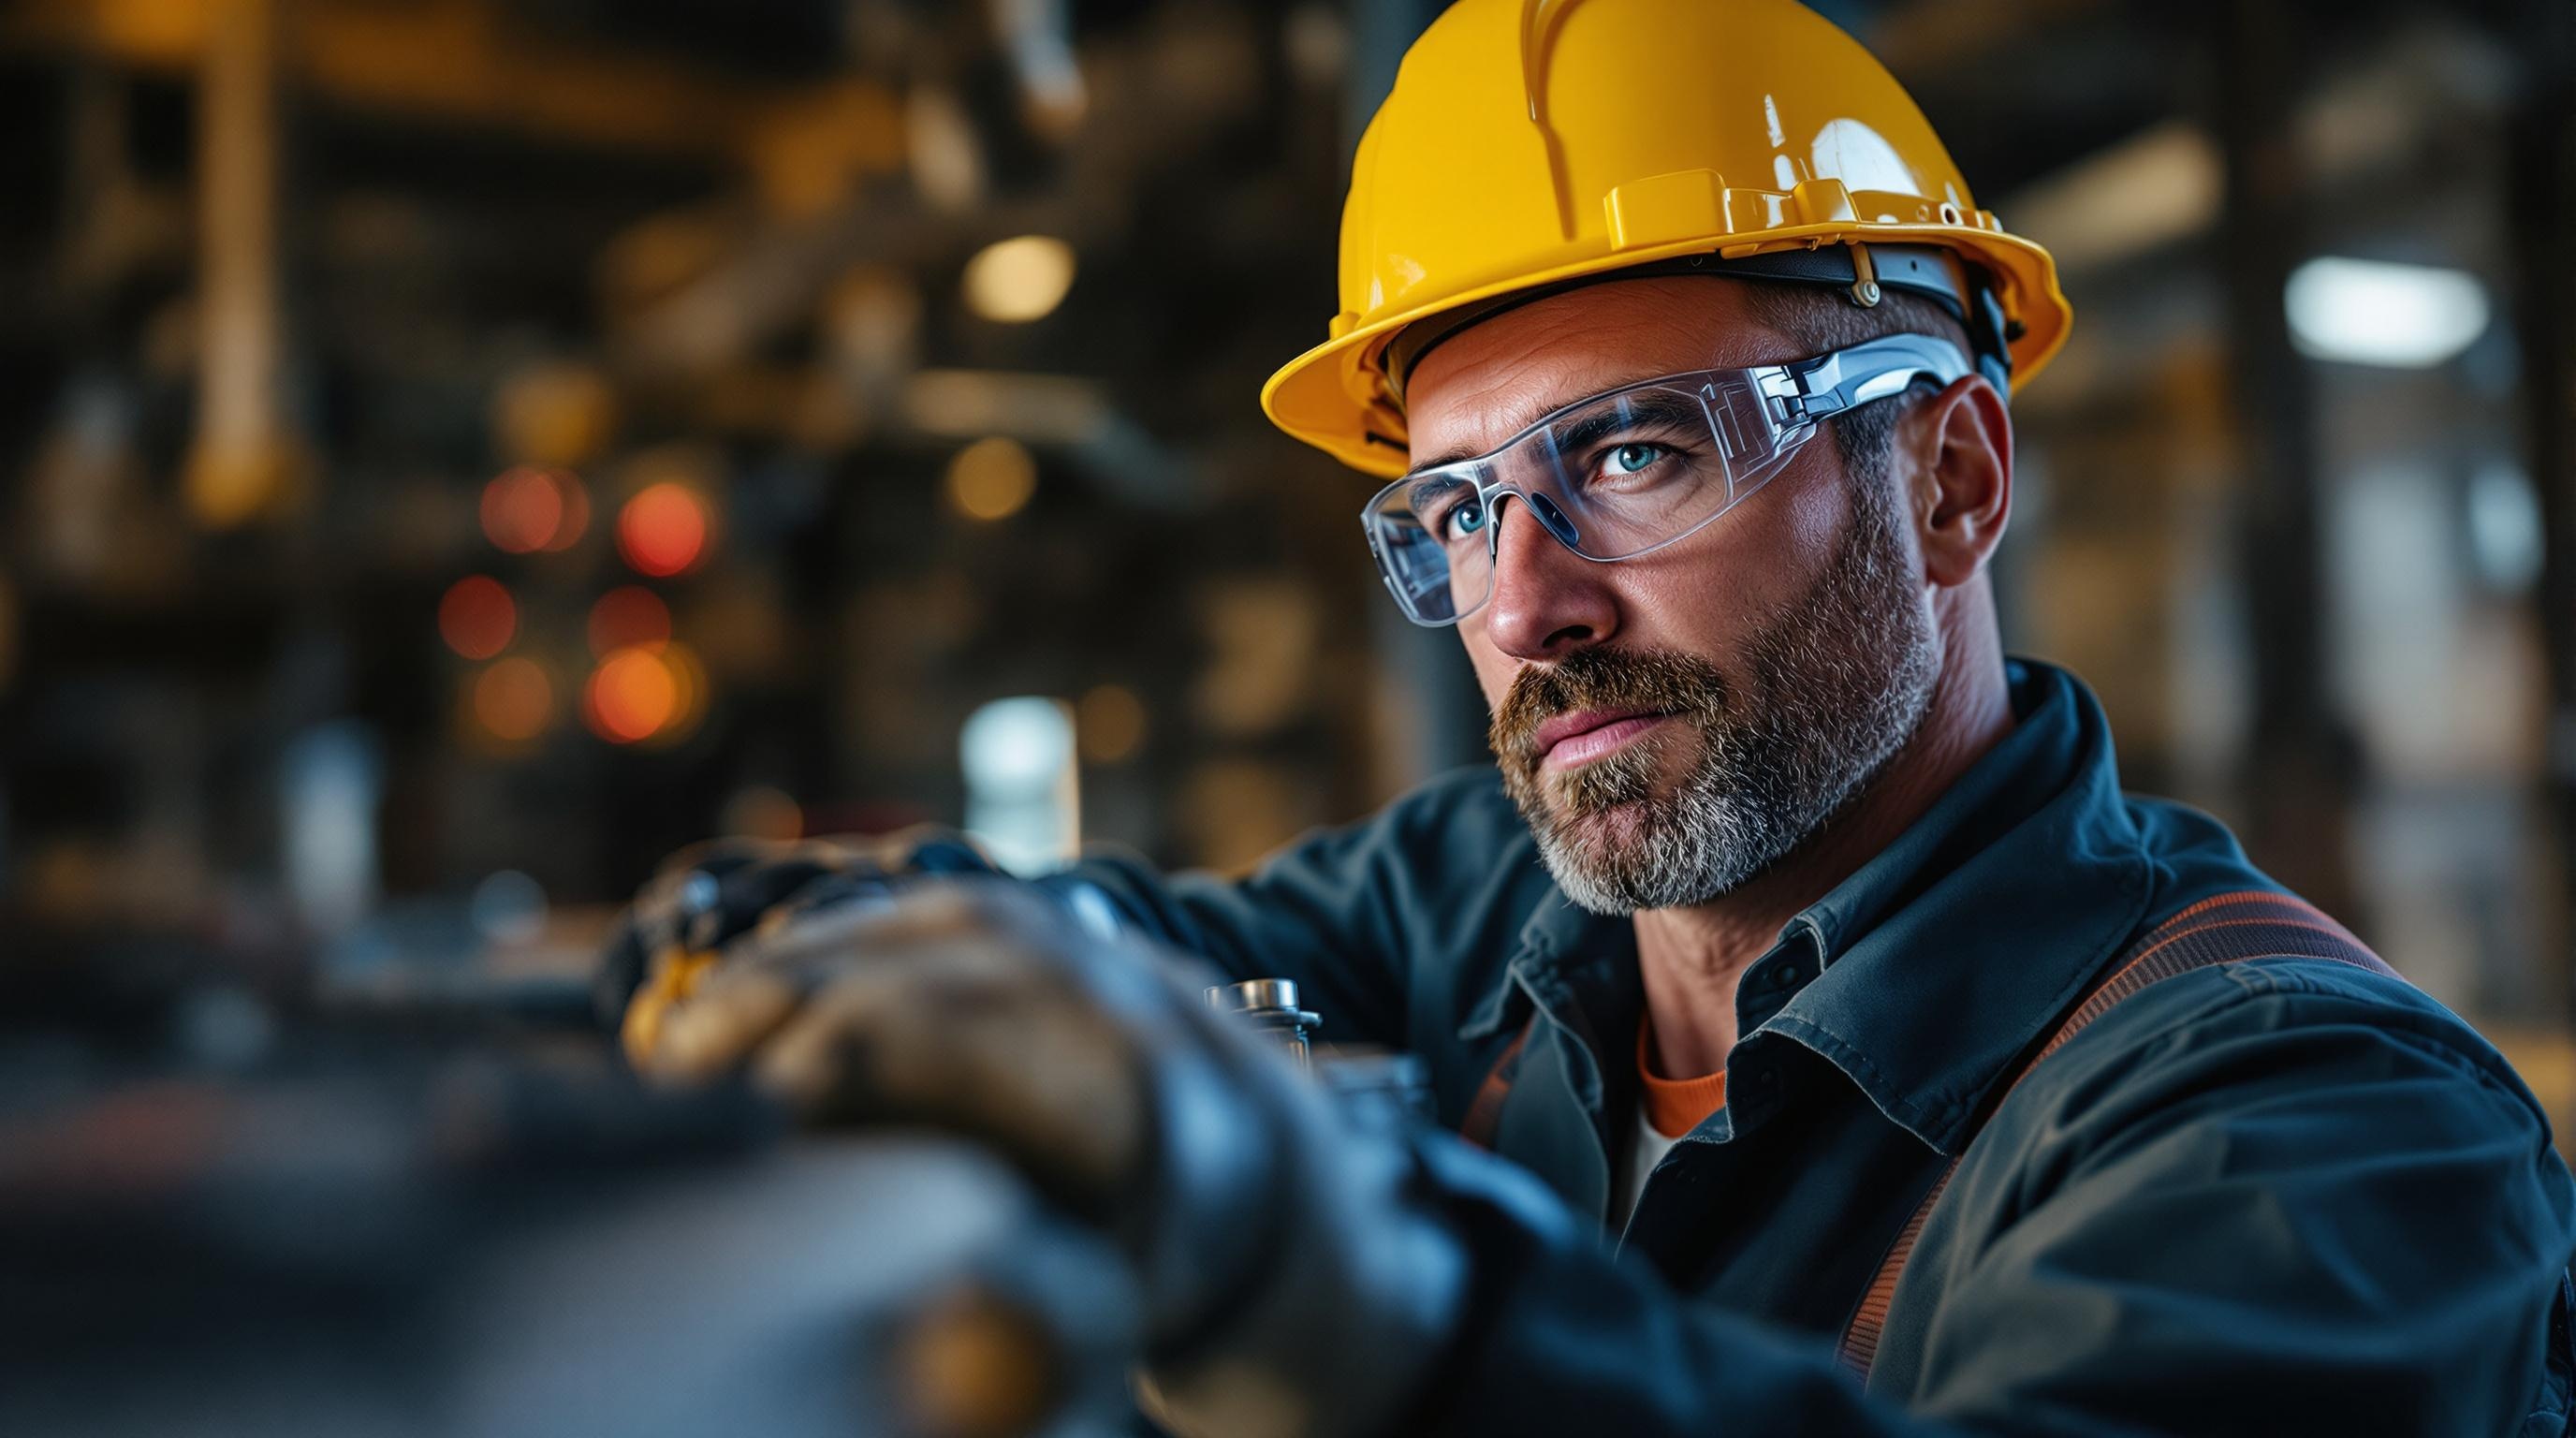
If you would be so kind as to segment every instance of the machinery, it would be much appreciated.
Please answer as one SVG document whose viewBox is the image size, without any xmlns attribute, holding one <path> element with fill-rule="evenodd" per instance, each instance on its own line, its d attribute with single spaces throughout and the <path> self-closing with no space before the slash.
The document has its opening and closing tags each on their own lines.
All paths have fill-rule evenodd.
<svg viewBox="0 0 2576 1438">
<path fill-rule="evenodd" d="M 1123 1271 L 1089 1237 L 1051 1220 L 1016 1176 L 968 1146 L 903 1135 L 790 1141 L 780 1117 L 740 1090 L 663 1096 L 628 1079 L 603 1034 L 474 1004 L 253 1016 L 232 993 L 233 1019 L 270 1025 L 255 1058 L 211 1061 L 121 1032 L 21 1032 L 0 1047 L 0 1423 L 11 1435 L 229 1433 L 277 1435 L 757 1434 L 962 1438 L 1113 1432 L 1129 1420 L 1124 1370 L 1132 1340 Z M 202 998 L 175 991 L 144 1031 L 202 1026 Z"/>
<path fill-rule="evenodd" d="M 914 1133 L 807 1133 L 746 1087 L 654 1090 L 632 1076 L 584 978 L 500 981 L 467 973 L 358 986 L 304 974 L 258 982 L 185 954 L 161 966 L 101 963 L 0 1036 L 0 1431 L 14 1435 L 238 1433 L 435 1438 L 552 1434 L 1064 1438 L 1138 1430 L 1127 1377 L 1143 1338 L 1129 1272 L 1094 1232 L 1057 1217 L 1017 1172 L 973 1145 Z M 1417 1059 L 1324 1048 L 1311 1064 L 1354 1124 L 1412 1123 L 1428 1106 Z M 1282 980 L 1214 992 L 1210 1000 L 1302 1051 L 1310 1015 Z"/>
</svg>

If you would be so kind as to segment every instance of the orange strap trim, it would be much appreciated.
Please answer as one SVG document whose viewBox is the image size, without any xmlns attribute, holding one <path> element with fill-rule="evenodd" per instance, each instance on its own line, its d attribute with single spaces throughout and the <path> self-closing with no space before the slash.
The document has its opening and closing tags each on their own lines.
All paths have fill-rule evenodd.
<svg viewBox="0 0 2576 1438">
<path fill-rule="evenodd" d="M 1539 1020 L 1534 1013 L 1530 1020 L 1502 1051 L 1480 1086 L 1458 1130 L 1467 1142 L 1490 1151 L 1502 1107 L 1516 1075 L 1516 1062 Z"/>
<path fill-rule="evenodd" d="M 1854 1376 L 1866 1380 L 1877 1353 L 1892 1303 L 1907 1262 L 1931 1214 L 1987 1120 L 2040 1062 L 2117 1004 L 2158 981 L 2201 968 L 2268 957 L 2301 956 L 2339 961 L 2396 978 L 2396 974 L 2343 926 L 2299 898 L 2266 891 L 2244 891 L 2213 897 L 2182 910 L 2139 939 L 2109 978 L 2094 987 L 2035 1053 L 2026 1058 L 1973 1122 L 1959 1152 L 1932 1185 L 1890 1247 L 1848 1323 L 1837 1356 Z"/>
</svg>

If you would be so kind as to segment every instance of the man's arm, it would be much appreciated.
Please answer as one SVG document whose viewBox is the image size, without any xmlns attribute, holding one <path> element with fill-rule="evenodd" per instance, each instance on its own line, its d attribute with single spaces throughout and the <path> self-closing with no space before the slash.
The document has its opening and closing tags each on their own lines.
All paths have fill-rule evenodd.
<svg viewBox="0 0 2576 1438">
<path fill-rule="evenodd" d="M 1072 868 L 1039 883 L 1071 899 L 1066 885 L 1085 885 L 1107 902 L 1121 926 L 1205 960 L 1229 979 L 1288 978 L 1298 983 L 1302 1004 L 1323 1016 L 1324 1037 L 1400 1044 L 1403 1011 L 1402 954 L 1377 909 L 1386 854 L 1373 824 L 1306 836 L 1239 880 L 1207 872 L 1163 873 L 1135 856 L 1097 849 Z"/>
<path fill-rule="evenodd" d="M 1435 778 L 1355 824 L 1303 835 L 1240 879 L 1204 872 L 1165 874 L 1134 855 L 1101 846 L 1067 869 L 1030 882 L 1094 931 L 1128 933 L 1204 959 L 1227 978 L 1292 978 L 1321 1020 L 1320 1038 L 1411 1047 L 1406 1015 L 1427 992 L 1437 1002 L 1476 982 L 1457 956 L 1486 951 L 1499 962 L 1544 885 L 1544 874 L 1527 859 L 1528 838 L 1488 767 Z M 629 1047 L 648 1047 L 652 1022 L 635 1023 L 637 1009 L 652 1019 L 693 985 L 698 968 L 686 966 L 675 983 L 668 964 L 677 955 L 723 956 L 738 942 L 852 901 L 880 898 L 925 877 L 999 873 L 970 840 L 952 830 L 926 827 L 882 837 L 817 839 L 791 843 L 731 840 L 696 846 L 673 856 L 630 906 L 604 950 L 598 1003 L 605 1020 L 642 1033 Z"/>
<path fill-rule="evenodd" d="M 1544 880 L 1533 864 L 1512 865 L 1508 852 L 1528 845 L 1490 767 L 1435 778 L 1358 823 L 1302 836 L 1238 880 L 1207 873 L 1163 874 L 1135 857 L 1100 849 L 1044 886 L 1087 885 L 1109 903 L 1124 928 L 1207 962 L 1232 979 L 1284 977 L 1298 982 L 1306 1006 L 1321 1014 L 1323 1039 L 1411 1047 L 1405 1024 L 1420 965 L 1432 955 L 1479 945 L 1500 956 L 1537 895 L 1519 891 Z"/>
<path fill-rule="evenodd" d="M 1692 1306 L 1571 1234 L 1473 1197 L 1468 1173 L 1443 1186 L 1484 1286 L 1456 1363 L 1427 1406 L 1441 1431 L 1542 1430 L 1704 1434 L 1714 1422 L 1745 1433 L 2518 1432 L 2541 1381 L 2551 1304 L 2576 1233 L 2576 1198 L 2535 1105 L 2484 1045 L 2427 1002 L 2393 1003 L 2387 981 L 2265 963 L 2159 986 L 2048 1061 L 2004 1109 L 1935 1212 L 1881 1355 L 1882 1388 L 1864 1397 L 1821 1345 L 1784 1342 L 1775 1329 Z M 1891 1369 L 1913 1381 L 1882 1392 Z"/>
<path fill-rule="evenodd" d="M 1090 938 L 1014 885 L 925 886 L 888 907 L 784 931 L 677 1007 L 642 1066 L 679 1083 L 742 1069 L 822 1123 L 929 1124 L 982 1138 L 1121 1245 L 1149 1314 L 1147 1358 L 1169 1404 L 1210 1431 L 1346 1437 L 1415 1432 L 1817 1433 L 1866 1435 L 2523 1431 L 2542 1387 L 2551 1308 L 2576 1231 L 2576 1197 L 2531 1097 L 2473 1032 L 2395 981 L 2319 963 L 2258 961 L 2155 984 L 2058 1051 L 2016 1089 L 1958 1171 L 1899 1288 L 1870 1394 L 1839 1370 L 1826 1344 L 1683 1297 L 1640 1266 L 1621 1263 L 1530 1174 L 1441 1134 L 1335 1122 L 1316 1087 L 1215 1014 L 1135 943 Z"/>
</svg>

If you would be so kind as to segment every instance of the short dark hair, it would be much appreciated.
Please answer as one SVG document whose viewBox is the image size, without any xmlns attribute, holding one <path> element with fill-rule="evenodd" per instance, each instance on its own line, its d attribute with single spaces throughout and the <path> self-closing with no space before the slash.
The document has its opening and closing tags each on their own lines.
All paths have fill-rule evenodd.
<svg viewBox="0 0 2576 1438">
<path fill-rule="evenodd" d="M 1829 352 L 1898 333 L 1923 333 L 1956 343 L 1965 358 L 1975 355 L 1963 325 L 1935 300 L 1888 288 L 1874 307 L 1861 307 L 1839 289 L 1768 281 L 1745 281 L 1750 312 L 1756 322 L 1793 340 L 1799 358 Z M 1874 403 L 1828 424 L 1846 467 L 1865 480 L 1885 481 L 1892 454 L 1895 428 L 1905 409 L 1920 393 L 1919 387 L 1892 403 Z"/>
</svg>

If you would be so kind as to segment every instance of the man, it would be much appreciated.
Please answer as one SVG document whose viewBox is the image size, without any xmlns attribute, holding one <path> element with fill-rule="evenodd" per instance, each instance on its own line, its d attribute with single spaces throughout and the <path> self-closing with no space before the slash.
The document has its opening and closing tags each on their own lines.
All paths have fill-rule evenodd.
<svg viewBox="0 0 2576 1438">
<path fill-rule="evenodd" d="M 1359 827 L 1302 841 L 1238 884 L 1097 858 L 1038 886 L 1069 909 L 957 887 L 776 926 L 691 994 L 666 962 L 629 1037 L 647 1071 L 688 1079 L 744 1066 L 821 1117 L 927 1119 L 985 1136 L 1125 1245 L 1147 1302 L 1154 1372 L 1185 1426 L 1205 1432 L 2557 1432 L 2565 1423 L 2563 1268 L 2576 1241 L 2576 1198 L 2537 1104 L 2488 1044 L 2258 872 L 2207 816 L 2119 793 L 2102 713 L 2071 675 L 2001 656 L 1987 568 L 2012 507 L 2009 386 L 2044 365 L 2069 323 L 2047 256 L 1980 211 L 1911 101 L 1855 43 L 1786 0 L 1462 0 L 1417 45 L 1361 149 L 1343 235 L 1344 314 L 1264 394 L 1282 427 L 1392 481 L 1363 515 L 1391 595 L 1415 622 L 1456 626 L 1492 710 L 1497 767 L 1436 780 Z M 1518 1168 L 1444 1139 L 1341 1132 L 1306 1091 L 1065 911 L 1254 976 L 1294 978 L 1333 1038 L 1393 1043 L 1428 1060 L 1441 1118 Z M 789 891 L 809 876 L 771 866 L 744 882 Z"/>
</svg>

